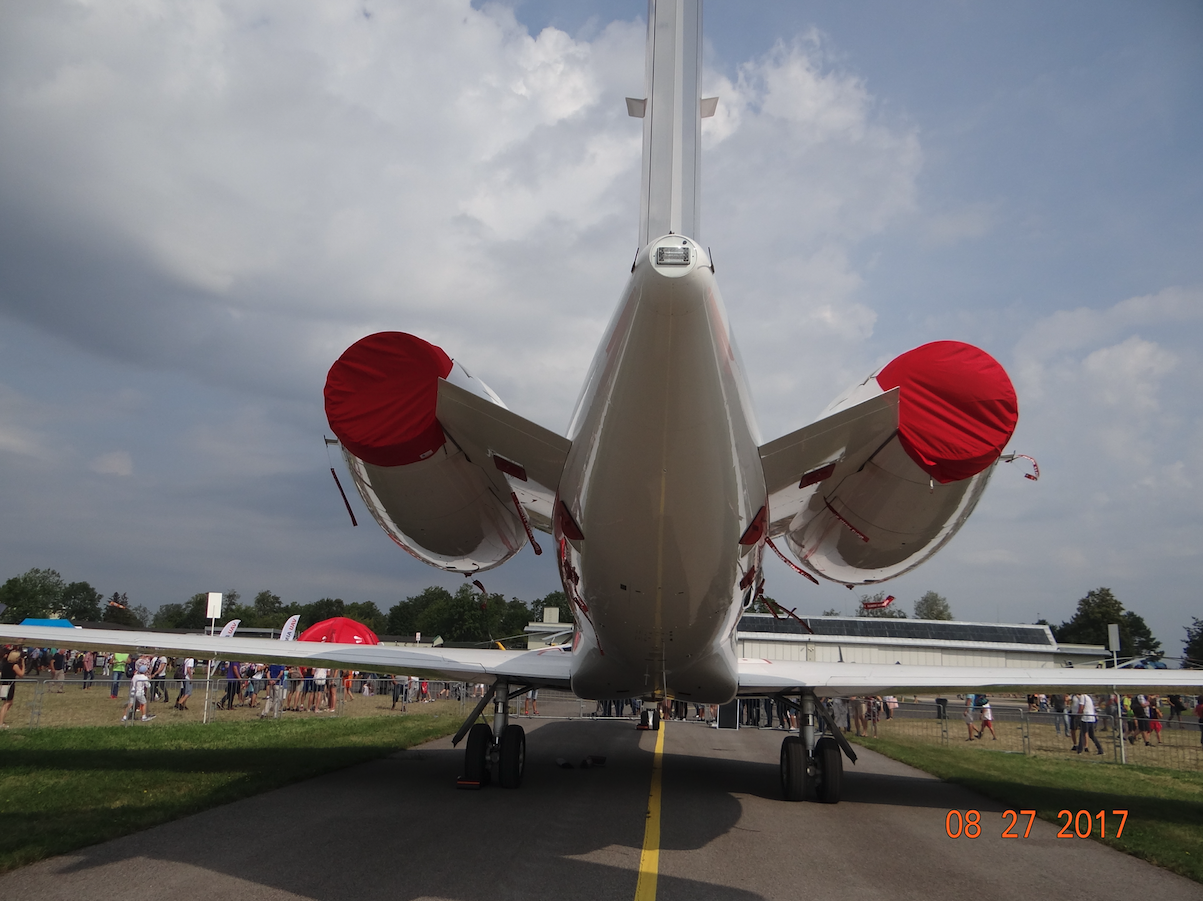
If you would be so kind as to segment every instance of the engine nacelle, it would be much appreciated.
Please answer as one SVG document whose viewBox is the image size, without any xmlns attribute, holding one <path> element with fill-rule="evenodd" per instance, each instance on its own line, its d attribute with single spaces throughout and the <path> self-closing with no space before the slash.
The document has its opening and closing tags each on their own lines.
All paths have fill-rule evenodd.
<svg viewBox="0 0 1203 901">
<path fill-rule="evenodd" d="M 854 473 L 815 484 L 812 497 L 791 523 L 786 542 L 800 561 L 819 575 L 850 585 L 878 582 L 911 570 L 932 555 L 955 534 L 974 508 L 1005 445 L 1013 433 L 1019 413 L 1014 386 L 1000 364 L 982 350 L 959 342 L 944 341 L 927 344 L 900 356 L 827 408 L 827 416 L 898 386 L 899 390 L 899 430 Z"/>
<path fill-rule="evenodd" d="M 447 437 L 435 416 L 440 377 L 504 407 L 495 394 L 435 346 L 406 333 L 384 331 L 356 341 L 330 369 L 325 388 L 325 407 L 329 424 L 340 442 L 357 490 L 378 523 L 397 544 L 421 561 L 452 572 L 475 572 L 495 567 L 517 553 L 527 541 L 523 524 L 511 500 L 499 491 L 488 474 Z"/>
</svg>

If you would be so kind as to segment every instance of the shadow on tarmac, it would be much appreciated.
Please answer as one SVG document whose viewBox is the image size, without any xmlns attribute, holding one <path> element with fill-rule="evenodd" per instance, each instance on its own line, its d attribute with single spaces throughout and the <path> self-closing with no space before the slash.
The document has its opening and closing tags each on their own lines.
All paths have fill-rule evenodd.
<svg viewBox="0 0 1203 901">
<path fill-rule="evenodd" d="M 630 722 L 546 722 L 529 731 L 525 782 L 518 792 L 491 787 L 478 792 L 456 791 L 463 750 L 428 745 L 231 804 L 107 844 L 84 849 L 59 865 L 56 878 L 77 874 L 86 883 L 100 877 L 99 868 L 114 869 L 138 885 L 139 858 L 193 867 L 188 883 L 196 893 L 221 892 L 221 879 L 206 887 L 206 871 L 322 901 L 352 897 L 449 898 L 482 901 L 576 897 L 630 899 L 634 895 L 644 834 L 654 738 L 644 741 Z M 663 834 L 662 850 L 699 850 L 733 828 L 741 815 L 740 801 L 729 794 L 709 792 L 704 818 Z M 661 875 L 660 890 L 685 897 L 740 901 L 761 897 L 753 892 Z M 188 769 L 231 766 L 223 752 L 182 752 L 178 767 L 185 779 Z M 666 776 L 679 766 L 696 766 L 713 774 L 716 760 L 666 759 Z M 89 755 L 73 765 L 95 768 L 115 764 Z M 604 767 L 580 768 L 587 755 L 607 757 Z M 573 763 L 572 770 L 557 766 L 557 757 Z"/>
</svg>

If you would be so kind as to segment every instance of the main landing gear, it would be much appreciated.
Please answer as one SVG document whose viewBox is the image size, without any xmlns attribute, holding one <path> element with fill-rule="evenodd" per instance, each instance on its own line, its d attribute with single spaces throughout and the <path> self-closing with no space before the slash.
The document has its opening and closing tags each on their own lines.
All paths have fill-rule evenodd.
<svg viewBox="0 0 1203 901">
<path fill-rule="evenodd" d="M 526 690 L 524 686 L 511 693 L 508 682 L 498 681 L 490 689 L 470 715 L 453 740 L 453 746 L 466 734 L 464 773 L 457 781 L 457 787 L 477 790 L 491 784 L 494 772 L 501 787 L 515 789 L 521 785 L 525 766 L 525 733 L 521 726 L 508 723 L 508 710 L 509 700 Z M 494 703 L 493 726 L 475 721 L 490 700 Z"/>
<path fill-rule="evenodd" d="M 845 753 L 855 763 L 855 753 L 834 722 L 816 702 L 814 694 L 802 694 L 799 704 L 795 705 L 799 711 L 801 734 L 787 736 L 782 743 L 780 758 L 780 775 L 783 798 L 788 801 L 816 800 L 822 803 L 835 804 L 840 800 L 843 769 L 842 758 Z M 830 734 L 816 733 L 816 722 L 821 718 Z"/>
</svg>

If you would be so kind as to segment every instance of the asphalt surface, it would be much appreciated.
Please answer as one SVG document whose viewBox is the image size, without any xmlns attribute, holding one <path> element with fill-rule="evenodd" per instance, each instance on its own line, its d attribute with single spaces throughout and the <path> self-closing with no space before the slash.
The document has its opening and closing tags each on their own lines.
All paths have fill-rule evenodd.
<svg viewBox="0 0 1203 901">
<path fill-rule="evenodd" d="M 644 833 L 655 732 L 637 732 L 629 721 L 520 721 L 528 730 L 528 765 L 522 790 L 456 791 L 462 755 L 445 739 L 0 876 L 0 896 L 46 899 L 148 896 L 157 898 L 350 899 L 633 899 Z M 777 762 L 782 733 L 766 730 L 720 731 L 696 724 L 668 723 L 665 735 L 659 899 L 983 899 L 1093 899 L 1145 897 L 1166 901 L 1203 898 L 1203 887 L 1088 840 L 1058 839 L 1051 824 L 1036 822 L 1028 839 L 1002 840 L 1001 806 L 868 751 L 845 770 L 844 802 L 834 806 L 779 801 Z M 947 838 L 944 817 L 951 808 L 981 810 L 984 835 L 976 840 Z M 605 755 L 605 767 L 580 768 L 586 755 Z"/>
</svg>

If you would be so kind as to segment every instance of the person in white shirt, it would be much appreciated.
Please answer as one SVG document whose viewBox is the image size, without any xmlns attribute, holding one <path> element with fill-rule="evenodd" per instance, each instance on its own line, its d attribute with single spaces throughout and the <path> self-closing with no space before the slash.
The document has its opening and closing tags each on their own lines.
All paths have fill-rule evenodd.
<svg viewBox="0 0 1203 901">
<path fill-rule="evenodd" d="M 133 712 L 136 716 L 136 711 L 141 711 L 141 722 L 146 722 L 154 718 L 154 714 L 146 715 L 147 694 L 150 684 L 150 679 L 148 675 L 148 665 L 144 663 L 139 663 L 136 672 L 131 678 L 129 693 L 129 699 L 122 717 L 121 721 L 125 723 Z"/>
<path fill-rule="evenodd" d="M 175 704 L 175 708 L 182 711 L 187 710 L 187 704 L 192 692 L 192 681 L 195 668 L 195 659 L 191 657 L 186 657 L 180 667 L 181 685 L 180 692 Z"/>
<path fill-rule="evenodd" d="M 1093 698 L 1088 694 L 1083 693 L 1074 697 L 1073 708 L 1078 717 L 1079 725 L 1078 743 L 1074 750 L 1079 754 L 1083 753 L 1086 749 L 1086 742 L 1088 737 L 1094 742 L 1098 756 L 1103 754 L 1102 748 L 1095 734 L 1095 726 L 1097 719 Z"/>
</svg>

